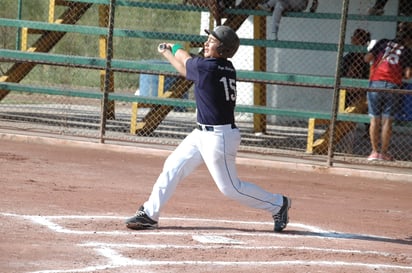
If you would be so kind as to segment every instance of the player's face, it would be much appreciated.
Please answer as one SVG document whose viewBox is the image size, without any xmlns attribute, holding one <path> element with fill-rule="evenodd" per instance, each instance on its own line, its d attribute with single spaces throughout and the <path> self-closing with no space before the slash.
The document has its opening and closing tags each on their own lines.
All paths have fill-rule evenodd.
<svg viewBox="0 0 412 273">
<path fill-rule="evenodd" d="M 212 35 L 209 35 L 207 40 L 204 44 L 204 57 L 207 58 L 216 58 L 220 57 L 219 53 L 218 53 L 217 49 L 220 44 L 220 41 Z"/>
</svg>

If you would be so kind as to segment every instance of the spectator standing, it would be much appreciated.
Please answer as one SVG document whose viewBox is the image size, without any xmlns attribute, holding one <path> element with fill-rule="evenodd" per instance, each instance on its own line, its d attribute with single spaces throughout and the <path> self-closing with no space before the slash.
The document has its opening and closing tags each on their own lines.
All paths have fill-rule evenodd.
<svg viewBox="0 0 412 273">
<path fill-rule="evenodd" d="M 371 70 L 369 80 L 369 87 L 380 89 L 400 89 L 403 77 L 407 79 L 412 76 L 412 50 L 404 46 L 409 43 L 412 38 L 412 32 L 410 28 L 399 28 L 395 39 L 391 40 L 387 39 L 382 39 L 376 42 L 372 49 L 364 56 L 364 61 L 368 63 L 372 62 Z M 368 113 L 371 118 L 370 131 L 369 129 L 372 151 L 367 160 L 383 160 L 392 161 L 393 157 L 388 152 L 392 131 L 392 122 L 396 109 L 397 95 L 390 92 L 370 91 L 367 93 L 368 107 Z M 379 141 L 381 145 L 379 153 Z"/>
</svg>

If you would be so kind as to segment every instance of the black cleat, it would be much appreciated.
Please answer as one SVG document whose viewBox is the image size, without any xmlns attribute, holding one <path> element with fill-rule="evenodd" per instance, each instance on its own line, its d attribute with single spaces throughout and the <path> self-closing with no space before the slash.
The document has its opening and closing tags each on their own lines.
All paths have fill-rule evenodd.
<svg viewBox="0 0 412 273">
<path fill-rule="evenodd" d="M 144 211 L 144 207 L 142 206 L 141 206 L 134 216 L 130 218 L 125 221 L 127 228 L 138 230 L 147 229 L 154 229 L 158 227 L 158 222 L 153 220 L 149 217 L 147 215 Z"/>
<path fill-rule="evenodd" d="M 287 225 L 289 221 L 288 212 L 288 211 L 291 206 L 291 199 L 285 196 L 283 196 L 283 204 L 279 212 L 274 215 L 273 214 L 274 224 L 274 230 L 275 232 L 279 232 L 283 230 Z"/>
</svg>

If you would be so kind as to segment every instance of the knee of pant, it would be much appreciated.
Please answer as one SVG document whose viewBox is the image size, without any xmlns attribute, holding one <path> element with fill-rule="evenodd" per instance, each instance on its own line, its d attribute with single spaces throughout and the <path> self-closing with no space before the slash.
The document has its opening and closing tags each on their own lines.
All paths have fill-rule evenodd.
<svg viewBox="0 0 412 273">
<path fill-rule="evenodd" d="M 173 167 L 174 166 L 176 166 L 176 164 L 175 160 L 174 160 L 169 157 L 169 158 L 166 159 L 163 166 L 163 169 L 169 169 Z"/>
<path fill-rule="evenodd" d="M 240 192 L 236 188 L 232 187 L 220 187 L 219 189 L 223 195 L 224 195 L 229 198 L 234 199 L 235 199 L 239 196 Z"/>
</svg>

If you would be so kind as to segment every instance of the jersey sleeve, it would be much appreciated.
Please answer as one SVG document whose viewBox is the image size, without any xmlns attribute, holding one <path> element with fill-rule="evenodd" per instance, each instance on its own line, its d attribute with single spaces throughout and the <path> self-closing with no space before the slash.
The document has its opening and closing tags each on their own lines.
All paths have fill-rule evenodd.
<svg viewBox="0 0 412 273">
<path fill-rule="evenodd" d="M 375 58 L 384 51 L 389 40 L 387 39 L 382 39 L 378 41 L 372 49 L 371 52 Z"/>
<path fill-rule="evenodd" d="M 198 81 L 199 77 L 199 65 L 198 65 L 200 58 L 198 57 L 194 57 L 189 59 L 186 61 L 186 79 L 189 80 L 196 82 Z"/>
</svg>

